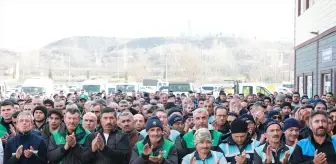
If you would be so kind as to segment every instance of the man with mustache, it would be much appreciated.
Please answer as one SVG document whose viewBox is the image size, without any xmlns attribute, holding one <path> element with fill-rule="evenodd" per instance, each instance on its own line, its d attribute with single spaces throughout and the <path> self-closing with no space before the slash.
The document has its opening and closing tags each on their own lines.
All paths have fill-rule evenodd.
<svg viewBox="0 0 336 164">
<path fill-rule="evenodd" d="M 223 153 L 226 159 L 229 163 L 242 164 L 252 164 L 253 162 L 254 149 L 258 146 L 259 146 L 259 142 L 255 140 L 250 138 L 248 131 L 248 124 L 245 119 L 247 118 L 245 116 L 243 121 L 243 119 L 238 119 L 234 120 L 231 124 L 231 135 L 223 141 L 224 142 L 219 145 L 219 151 Z"/>
<path fill-rule="evenodd" d="M 254 158 L 254 163 L 259 164 L 263 163 L 266 164 L 287 164 L 291 153 L 294 149 L 290 147 L 285 145 L 285 143 L 281 142 L 281 138 L 282 132 L 280 123 L 277 120 L 269 119 L 265 122 L 265 133 L 267 140 L 266 144 L 261 145 L 255 149 Z"/>
<path fill-rule="evenodd" d="M 298 140 L 300 130 L 301 126 L 300 122 L 294 118 L 289 118 L 285 120 L 283 126 L 284 124 L 283 129 L 284 133 L 283 134 L 283 138 L 282 138 L 286 145 L 294 148 L 297 140 Z"/>
<path fill-rule="evenodd" d="M 190 131 L 183 135 L 183 137 L 177 137 L 177 139 L 175 142 L 177 148 L 178 154 L 180 161 L 186 155 L 191 153 L 195 151 L 194 136 L 194 134 L 198 129 L 203 128 L 208 128 L 208 116 L 209 118 L 208 110 L 203 108 L 197 108 L 193 113 L 193 115 L 194 129 Z M 221 133 L 216 130 L 210 130 L 212 141 L 211 150 L 215 150 L 214 151 L 218 150 L 218 146 L 220 143 L 222 137 L 222 133 Z"/>
<path fill-rule="evenodd" d="M 223 155 L 223 153 L 210 150 L 212 142 L 210 131 L 206 128 L 200 128 L 195 132 L 194 137 L 194 141 L 196 149 L 195 152 L 191 153 L 187 155 L 183 158 L 182 164 L 193 164 L 200 163 L 219 164 L 226 164 L 227 162 L 226 158 Z"/>
<path fill-rule="evenodd" d="M 310 117 L 309 126 L 312 132 L 311 136 L 305 139 L 300 140 L 297 144 L 290 160 L 291 163 L 304 163 L 325 164 L 332 164 L 336 163 L 335 153 L 336 147 L 336 138 L 331 137 L 327 134 L 328 124 L 328 117 L 327 113 L 323 110 L 316 110 L 311 113 Z"/>
<path fill-rule="evenodd" d="M 47 156 L 49 161 L 54 164 L 77 164 L 86 163 L 85 158 L 84 159 L 85 154 L 84 153 L 86 149 L 84 147 L 86 141 L 87 143 L 87 138 L 91 132 L 85 130 L 79 123 L 80 121 L 80 114 L 81 114 L 79 110 L 75 108 L 70 108 L 65 111 L 64 118 L 65 128 L 54 131 L 49 141 L 48 150 Z"/>
<path fill-rule="evenodd" d="M 178 163 L 177 152 L 174 144 L 170 141 L 164 138 L 163 126 L 160 120 L 157 116 L 153 116 L 148 119 L 145 127 L 146 127 L 147 134 L 148 134 L 145 139 L 136 143 L 133 149 L 130 164 L 176 164 Z"/>
<path fill-rule="evenodd" d="M 131 112 L 129 112 L 125 111 L 127 112 L 122 112 L 118 117 L 118 124 L 122 131 L 128 135 L 130 139 L 130 143 L 128 147 L 127 162 L 128 163 L 130 159 L 132 151 L 133 148 L 137 141 L 142 140 L 143 138 L 135 128 L 135 121 Z"/>
<path fill-rule="evenodd" d="M 100 116 L 100 120 L 101 128 L 97 132 L 93 133 L 88 137 L 88 141 L 85 147 L 89 147 L 89 151 L 86 151 L 84 157 L 85 161 L 89 161 L 93 164 L 126 164 L 127 162 L 126 156 L 128 152 L 128 149 L 130 142 L 129 136 L 117 128 L 117 111 L 111 108 L 107 107 L 101 110 Z"/>
</svg>

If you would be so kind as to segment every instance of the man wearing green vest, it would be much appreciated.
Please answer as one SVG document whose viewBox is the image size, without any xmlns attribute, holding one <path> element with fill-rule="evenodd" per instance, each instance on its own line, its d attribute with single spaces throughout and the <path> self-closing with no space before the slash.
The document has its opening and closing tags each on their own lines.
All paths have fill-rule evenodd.
<svg viewBox="0 0 336 164">
<path fill-rule="evenodd" d="M 178 164 L 178 159 L 176 149 L 173 143 L 163 137 L 163 127 L 161 122 L 159 118 L 155 116 L 154 117 L 150 117 L 147 121 L 146 126 L 147 135 L 145 139 L 136 143 L 133 149 L 132 154 L 130 161 L 130 164 Z"/>
<path fill-rule="evenodd" d="M 209 117 L 207 109 L 203 108 L 197 108 L 193 113 L 193 119 L 194 125 L 195 125 L 193 130 L 188 132 L 182 137 L 178 137 L 175 143 L 177 150 L 179 159 L 179 163 L 181 163 L 183 157 L 195 151 L 194 136 L 194 134 L 198 129 L 203 128 L 208 128 L 211 133 L 212 142 L 211 149 L 212 150 L 216 151 L 217 150 L 220 143 L 220 141 L 222 137 L 222 133 L 219 132 L 208 127 L 208 117 Z"/>
<path fill-rule="evenodd" d="M 80 112 L 78 109 L 70 108 L 65 111 L 64 120 L 66 127 L 53 132 L 50 140 L 49 141 L 47 157 L 50 163 L 57 164 L 80 164 L 88 162 L 84 160 L 85 151 L 88 151 L 89 149 L 84 147 L 86 140 L 87 142 L 87 136 L 91 133 L 85 130 L 79 123 L 80 119 Z"/>
<path fill-rule="evenodd" d="M 0 108 L 1 114 L 1 118 L 2 116 L 0 123 L 0 136 L 2 140 L 3 145 L 4 144 L 6 143 L 9 136 L 10 134 L 11 136 L 11 129 L 14 129 L 14 126 L 12 124 L 12 115 L 14 112 L 14 105 L 11 101 L 5 100 L 1 105 L 1 110 Z"/>
</svg>

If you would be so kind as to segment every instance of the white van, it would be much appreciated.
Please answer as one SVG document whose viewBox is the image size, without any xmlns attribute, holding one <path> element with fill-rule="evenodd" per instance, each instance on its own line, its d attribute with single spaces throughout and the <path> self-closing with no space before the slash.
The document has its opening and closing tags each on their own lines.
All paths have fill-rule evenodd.
<svg viewBox="0 0 336 164">
<path fill-rule="evenodd" d="M 128 83 L 117 83 L 116 88 L 117 92 L 119 90 L 123 92 L 123 93 L 127 93 L 127 95 L 132 95 L 132 93 L 133 91 L 138 92 L 140 89 L 140 84 L 135 82 L 132 82 Z"/>
<path fill-rule="evenodd" d="M 168 91 L 172 91 L 175 94 L 181 94 L 183 93 L 187 95 L 189 91 L 194 91 L 194 87 L 192 83 L 184 82 L 170 82 L 168 87 Z"/>
<path fill-rule="evenodd" d="M 93 79 L 91 80 L 85 80 L 82 84 L 82 89 L 86 90 L 84 91 L 88 93 L 94 93 L 92 94 L 98 93 L 104 91 L 108 92 L 108 81 L 99 79 Z"/>
<path fill-rule="evenodd" d="M 54 87 L 53 80 L 49 78 L 42 78 L 36 77 L 38 78 L 34 78 L 26 79 L 23 84 L 21 89 L 22 91 L 23 92 L 30 95 L 38 95 L 41 93 L 45 93 L 46 96 L 50 96 L 54 94 Z"/>
</svg>

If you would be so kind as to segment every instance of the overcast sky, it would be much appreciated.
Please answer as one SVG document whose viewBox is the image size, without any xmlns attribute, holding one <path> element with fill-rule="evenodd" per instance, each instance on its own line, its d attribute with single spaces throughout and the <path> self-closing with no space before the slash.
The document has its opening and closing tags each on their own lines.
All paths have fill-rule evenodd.
<svg viewBox="0 0 336 164">
<path fill-rule="evenodd" d="M 97 36 L 126 37 L 130 38 L 139 37 L 162 36 L 180 36 L 180 33 L 188 33 L 188 19 L 190 22 L 192 35 L 200 34 L 201 35 L 212 33 L 234 34 L 238 36 L 256 37 L 262 39 L 273 40 L 286 39 L 291 40 L 293 37 L 293 22 L 294 2 L 290 0 L 223 0 L 219 1 L 209 0 L 107 0 L 35 0 L 0 0 L 0 48 L 7 48 L 18 51 L 22 51 L 39 48 L 53 41 L 72 36 Z"/>
</svg>

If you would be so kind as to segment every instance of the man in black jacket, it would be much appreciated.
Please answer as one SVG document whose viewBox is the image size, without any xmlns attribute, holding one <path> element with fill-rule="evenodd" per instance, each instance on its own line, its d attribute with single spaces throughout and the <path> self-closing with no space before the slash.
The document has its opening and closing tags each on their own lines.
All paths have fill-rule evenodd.
<svg viewBox="0 0 336 164">
<path fill-rule="evenodd" d="M 93 164 L 127 164 L 127 155 L 130 142 L 129 136 L 121 131 L 117 129 L 117 114 L 115 110 L 108 107 L 101 110 L 100 119 L 101 127 L 96 133 L 92 133 L 88 138 L 88 141 L 85 147 L 89 147 L 89 151 L 86 151 L 84 155 L 85 161 L 89 161 Z"/>
</svg>

